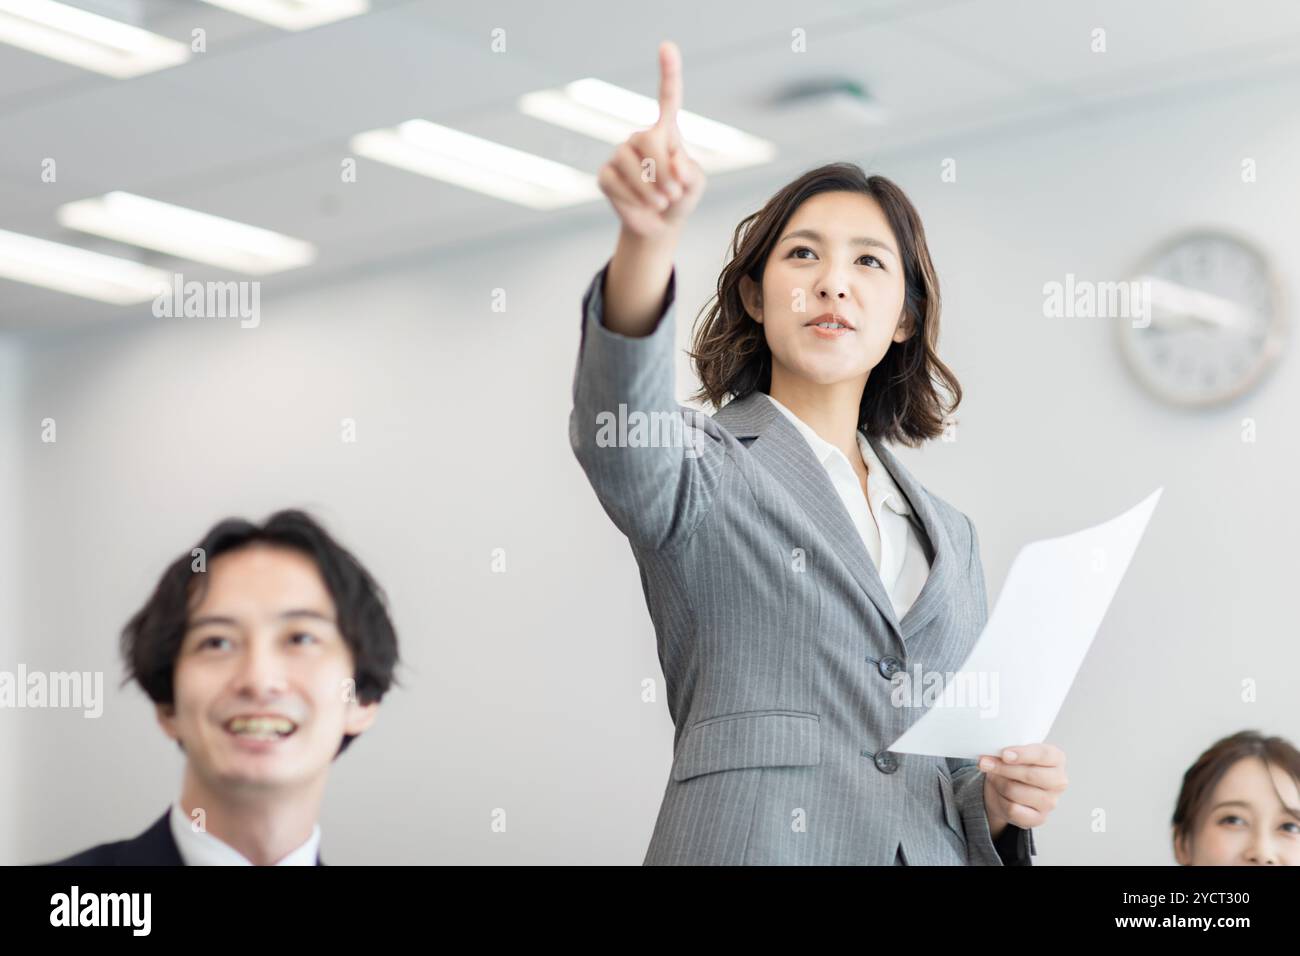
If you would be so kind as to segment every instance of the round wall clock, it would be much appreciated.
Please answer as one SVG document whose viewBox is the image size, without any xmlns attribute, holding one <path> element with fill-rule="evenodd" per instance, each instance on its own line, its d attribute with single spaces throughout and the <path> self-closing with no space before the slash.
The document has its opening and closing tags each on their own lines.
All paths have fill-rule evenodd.
<svg viewBox="0 0 1300 956">
<path fill-rule="evenodd" d="M 1240 237 L 1213 228 L 1181 233 L 1156 248 L 1138 269 L 1134 279 L 1144 291 L 1145 315 L 1127 315 L 1117 322 L 1120 348 L 1137 379 L 1153 394 L 1166 401 L 1183 406 L 1207 406 L 1237 398 L 1258 384 L 1277 363 L 1289 331 L 1279 284 L 1267 258 L 1259 248 Z"/>
</svg>

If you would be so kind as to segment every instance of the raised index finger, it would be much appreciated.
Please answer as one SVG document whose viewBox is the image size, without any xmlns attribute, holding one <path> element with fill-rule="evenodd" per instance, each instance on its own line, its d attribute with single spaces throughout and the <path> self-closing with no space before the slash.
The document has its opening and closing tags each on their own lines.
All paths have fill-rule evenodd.
<svg viewBox="0 0 1300 956">
<path fill-rule="evenodd" d="M 676 124 L 678 110 L 681 104 L 682 92 L 681 60 L 679 50 L 673 41 L 664 41 L 659 48 L 660 69 L 661 73 L 659 96 L 659 114 L 658 125 L 671 126 Z"/>
</svg>

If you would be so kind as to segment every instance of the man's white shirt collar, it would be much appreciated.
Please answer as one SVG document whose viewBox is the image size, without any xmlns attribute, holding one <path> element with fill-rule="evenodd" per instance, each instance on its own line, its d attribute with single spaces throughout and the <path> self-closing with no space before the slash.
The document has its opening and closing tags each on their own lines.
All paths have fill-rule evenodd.
<svg viewBox="0 0 1300 956">
<path fill-rule="evenodd" d="M 184 863 L 188 866 L 239 865 L 253 865 L 242 854 L 206 831 L 195 831 L 190 820 L 177 801 L 172 804 L 169 821 L 171 832 Z M 318 858 L 321 835 L 320 827 L 317 823 L 307 841 L 277 862 L 276 866 L 316 866 Z"/>
</svg>

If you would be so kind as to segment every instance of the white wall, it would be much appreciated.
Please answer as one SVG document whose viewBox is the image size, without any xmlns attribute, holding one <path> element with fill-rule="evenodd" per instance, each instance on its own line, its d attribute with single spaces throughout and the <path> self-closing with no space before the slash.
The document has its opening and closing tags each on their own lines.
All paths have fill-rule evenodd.
<svg viewBox="0 0 1300 956">
<path fill-rule="evenodd" d="M 542 229 L 493 246 L 455 250 L 428 265 L 361 277 L 263 305 L 262 328 L 241 331 L 232 320 L 155 320 L 29 343 L 23 421 L 58 418 L 59 444 L 24 461 L 22 630 L 29 667 L 103 669 L 117 686 L 116 633 L 169 560 L 218 518 L 297 505 L 315 510 L 374 571 L 392 600 L 408 667 L 375 729 L 337 764 L 323 821 L 325 858 L 334 863 L 639 863 L 670 766 L 671 728 L 664 703 L 642 704 L 639 681 L 661 675 L 634 562 L 567 449 L 567 423 L 582 289 L 613 248 L 614 224 L 573 235 Z M 1170 863 L 1167 822 L 1182 772 L 1201 750 L 1224 733 L 1252 726 L 1300 740 L 1292 587 L 1300 519 L 1291 493 L 1300 456 L 1293 417 L 1300 391 L 1295 355 L 1248 401 L 1209 413 L 1179 413 L 1149 401 L 1123 370 L 1109 321 L 1044 319 L 1041 286 L 1066 275 L 1118 280 L 1152 243 L 1185 226 L 1212 222 L 1247 232 L 1272 253 L 1294 303 L 1300 255 L 1294 212 L 1300 205 L 1300 131 L 1290 118 L 1300 88 L 1294 81 L 1189 93 L 1151 107 L 936 145 L 869 164 L 904 185 L 923 213 L 946 297 L 942 353 L 966 387 L 958 441 L 900 453 L 917 476 L 977 521 L 993 599 L 1019 545 L 1109 518 L 1163 483 L 1165 498 L 1050 737 L 1069 754 L 1070 792 L 1039 835 L 1040 863 Z M 19 782 L 21 833 L 6 859 L 40 860 L 143 829 L 175 794 L 180 764 L 136 689 L 115 691 L 101 720 L 48 714 L 19 724 L 29 755 Z M 733 226 L 784 179 L 742 196 L 716 181 L 679 255 L 681 341 L 712 287 Z M 1258 158 L 1259 183 L 1240 183 L 1241 157 Z M 958 159 L 958 183 L 939 182 L 940 159 Z M 338 440 L 342 417 L 358 420 L 358 444 Z M 1258 680 L 1259 702 L 1240 702 L 1242 679 Z M 1258 422 L 1258 443 L 1239 441 L 1244 416 Z M 509 572 L 491 574 L 490 554 L 505 547 Z M 489 310 L 495 287 L 508 291 L 508 313 Z M 496 807 L 508 811 L 507 833 L 488 829 Z M 1091 831 L 1096 808 L 1106 811 L 1106 833 Z"/>
</svg>

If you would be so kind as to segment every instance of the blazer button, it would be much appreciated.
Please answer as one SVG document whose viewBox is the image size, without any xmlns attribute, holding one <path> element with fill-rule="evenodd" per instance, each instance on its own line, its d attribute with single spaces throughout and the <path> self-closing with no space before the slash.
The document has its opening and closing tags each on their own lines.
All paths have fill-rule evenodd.
<svg viewBox="0 0 1300 956">
<path fill-rule="evenodd" d="M 901 661 L 892 656 L 887 656 L 880 659 L 878 663 L 878 670 L 882 677 L 889 680 L 899 671 L 903 669 L 903 665 Z"/>
<path fill-rule="evenodd" d="M 894 772 L 898 769 L 898 760 L 896 755 L 888 751 L 878 753 L 875 757 L 874 761 L 878 769 L 883 773 L 890 774 Z"/>
</svg>

